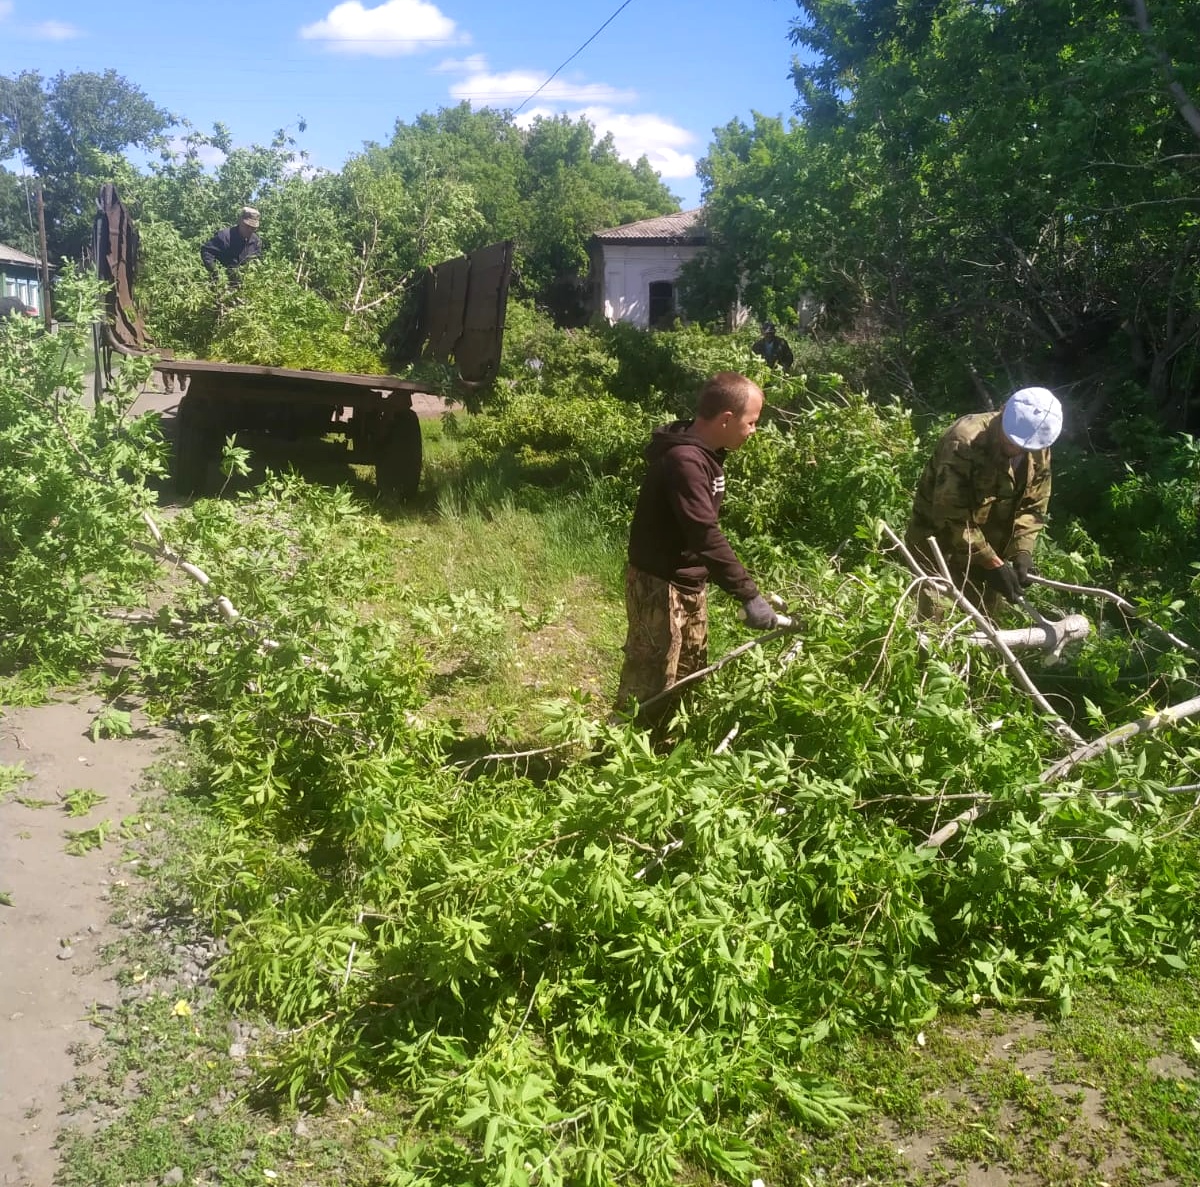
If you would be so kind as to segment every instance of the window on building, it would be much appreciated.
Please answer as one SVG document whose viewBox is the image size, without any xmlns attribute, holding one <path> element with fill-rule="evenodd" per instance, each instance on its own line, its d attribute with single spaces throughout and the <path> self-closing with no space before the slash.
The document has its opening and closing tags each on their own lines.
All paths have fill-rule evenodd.
<svg viewBox="0 0 1200 1187">
<path fill-rule="evenodd" d="M 648 319 L 650 328 L 668 328 L 674 319 L 676 312 L 674 283 L 669 281 L 656 281 L 649 284 Z"/>
</svg>

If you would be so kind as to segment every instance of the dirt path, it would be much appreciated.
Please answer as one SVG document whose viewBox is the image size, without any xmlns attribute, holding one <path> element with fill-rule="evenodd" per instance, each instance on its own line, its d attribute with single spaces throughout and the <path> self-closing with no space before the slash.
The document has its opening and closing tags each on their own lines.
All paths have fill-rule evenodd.
<svg viewBox="0 0 1200 1187">
<path fill-rule="evenodd" d="M 60 1092 L 76 1071 L 71 1046 L 94 1037 L 88 1018 L 99 1007 L 117 1003 L 117 987 L 100 959 L 101 948 L 117 933 L 108 923 L 107 887 L 132 873 L 122 868 L 117 838 L 122 821 L 137 812 L 137 790 L 144 770 L 164 749 L 166 738 L 162 732 L 140 730 L 131 738 L 91 740 L 88 732 L 101 699 L 87 694 L 74 701 L 65 700 L 33 708 L 5 710 L 0 718 L 0 767 L 21 764 L 30 776 L 0 801 L 0 888 L 12 905 L 0 906 L 0 1184 L 45 1187 L 53 1182 L 58 1162 L 53 1145 L 62 1122 Z M 114 826 L 107 843 L 80 856 L 68 855 L 64 831 L 90 829 L 108 821 Z M 72 790 L 83 788 L 106 797 L 80 818 L 69 817 L 62 801 Z"/>
</svg>

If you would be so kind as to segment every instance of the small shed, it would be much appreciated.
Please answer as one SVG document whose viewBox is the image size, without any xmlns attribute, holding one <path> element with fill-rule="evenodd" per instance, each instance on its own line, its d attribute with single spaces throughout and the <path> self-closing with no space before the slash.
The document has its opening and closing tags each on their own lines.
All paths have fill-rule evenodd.
<svg viewBox="0 0 1200 1187">
<path fill-rule="evenodd" d="M 0 296 L 15 297 L 42 314 L 43 306 L 39 260 L 16 248 L 0 243 Z"/>
<path fill-rule="evenodd" d="M 702 209 L 695 209 L 641 221 L 597 232 L 590 242 L 590 296 L 593 312 L 601 313 L 609 322 L 627 321 L 643 328 L 668 327 L 678 314 L 677 279 L 683 264 L 699 255 L 707 245 L 707 234 L 701 222 Z"/>
</svg>

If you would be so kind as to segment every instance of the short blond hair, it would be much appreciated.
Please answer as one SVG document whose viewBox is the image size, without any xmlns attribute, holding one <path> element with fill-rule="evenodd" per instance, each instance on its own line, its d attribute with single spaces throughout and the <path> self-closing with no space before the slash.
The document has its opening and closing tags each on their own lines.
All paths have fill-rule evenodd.
<svg viewBox="0 0 1200 1187">
<path fill-rule="evenodd" d="M 761 390 L 756 383 L 740 373 L 732 371 L 721 371 L 709 378 L 699 390 L 696 397 L 695 414 L 697 419 L 712 421 L 727 411 L 741 417 L 751 394 L 761 394 Z"/>
</svg>

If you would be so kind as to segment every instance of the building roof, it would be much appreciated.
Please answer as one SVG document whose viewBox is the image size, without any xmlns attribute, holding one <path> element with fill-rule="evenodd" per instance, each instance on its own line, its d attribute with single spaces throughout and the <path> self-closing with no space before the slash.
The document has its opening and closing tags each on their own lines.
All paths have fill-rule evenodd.
<svg viewBox="0 0 1200 1187">
<path fill-rule="evenodd" d="M 40 267 L 40 261 L 32 256 L 8 245 L 0 243 L 0 262 L 20 264 L 33 267 Z"/>
<path fill-rule="evenodd" d="M 642 244 L 693 244 L 700 245 L 707 242 L 707 234 L 701 223 L 702 208 L 652 218 L 597 232 L 594 237 L 600 243 L 636 242 Z"/>
</svg>

